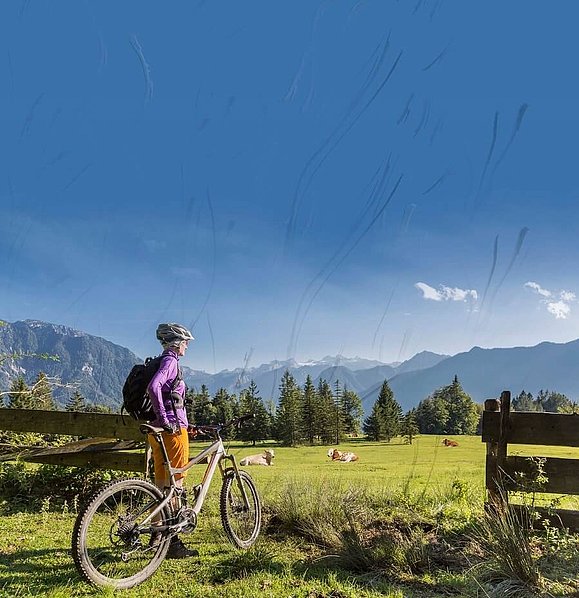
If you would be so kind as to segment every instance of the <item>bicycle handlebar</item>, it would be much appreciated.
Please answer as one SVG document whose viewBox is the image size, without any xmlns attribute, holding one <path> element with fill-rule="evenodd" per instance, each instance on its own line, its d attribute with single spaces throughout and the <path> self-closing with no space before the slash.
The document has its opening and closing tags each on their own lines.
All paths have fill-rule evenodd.
<svg viewBox="0 0 579 598">
<path fill-rule="evenodd" d="M 255 417 L 255 414 L 247 414 L 233 419 L 228 422 L 222 424 L 194 426 L 197 431 L 202 434 L 213 436 L 218 436 L 221 431 L 228 428 L 233 427 L 239 427 L 246 421 Z"/>
</svg>

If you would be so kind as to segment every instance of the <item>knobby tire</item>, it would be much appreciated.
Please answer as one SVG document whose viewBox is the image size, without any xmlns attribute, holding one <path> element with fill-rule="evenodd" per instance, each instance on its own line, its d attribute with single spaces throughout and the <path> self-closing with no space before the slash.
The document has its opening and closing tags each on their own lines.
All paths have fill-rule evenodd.
<svg viewBox="0 0 579 598">
<path fill-rule="evenodd" d="M 255 543 L 259 534 L 261 525 L 261 502 L 253 480 L 245 471 L 240 471 L 237 475 L 233 469 L 227 469 L 225 475 L 220 496 L 220 510 L 223 527 L 227 536 L 231 543 L 239 548 L 247 549 Z M 239 484 L 241 484 L 245 490 L 249 505 L 246 506 Z"/>
<path fill-rule="evenodd" d="M 118 589 L 128 589 L 148 579 L 159 568 L 167 553 L 169 546 L 169 535 L 163 536 L 161 541 L 153 548 L 149 547 L 151 536 L 151 529 L 146 529 L 138 534 L 138 526 L 159 503 L 163 498 L 162 492 L 155 486 L 147 481 L 136 479 L 131 479 L 113 482 L 94 495 L 79 514 L 75 523 L 72 540 L 72 555 L 78 571 L 85 580 L 96 586 L 108 586 Z M 171 521 L 171 512 L 168 506 L 161 511 L 159 524 L 169 525 Z"/>
</svg>

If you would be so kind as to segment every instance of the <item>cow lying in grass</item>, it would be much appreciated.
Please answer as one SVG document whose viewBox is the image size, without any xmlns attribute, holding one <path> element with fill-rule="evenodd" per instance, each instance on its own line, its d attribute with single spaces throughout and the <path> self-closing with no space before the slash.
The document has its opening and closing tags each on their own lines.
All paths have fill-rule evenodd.
<svg viewBox="0 0 579 598">
<path fill-rule="evenodd" d="M 245 457 L 240 461 L 240 465 L 244 466 L 247 465 L 260 465 L 271 466 L 273 465 L 274 451 L 273 449 L 266 449 L 263 454 L 252 455 Z"/>
<path fill-rule="evenodd" d="M 458 442 L 447 438 L 445 438 L 442 442 L 443 445 L 449 447 L 455 447 L 459 446 Z"/>
<path fill-rule="evenodd" d="M 337 450 L 339 449 L 329 449 L 327 454 L 333 461 L 348 462 L 357 461 L 359 458 L 355 453 L 351 452 L 344 452 Z"/>
</svg>

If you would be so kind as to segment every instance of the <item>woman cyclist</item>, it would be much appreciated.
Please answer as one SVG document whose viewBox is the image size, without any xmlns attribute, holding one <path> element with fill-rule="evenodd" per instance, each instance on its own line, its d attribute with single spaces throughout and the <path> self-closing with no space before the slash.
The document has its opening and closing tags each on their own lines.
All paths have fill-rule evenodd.
<svg viewBox="0 0 579 598">
<path fill-rule="evenodd" d="M 195 428 L 189 426 L 184 403 L 186 388 L 179 366 L 179 358 L 185 354 L 189 341 L 194 339 L 190 331 L 182 325 L 175 323 L 163 323 L 158 326 L 156 336 L 163 348 L 160 366 L 148 386 L 148 393 L 156 416 L 151 425 L 163 428 L 163 440 L 172 467 L 179 468 L 187 464 L 189 457 L 189 435 L 194 436 Z M 162 491 L 169 488 L 168 474 L 165 469 L 160 446 L 152 434 L 148 436 L 152 449 L 154 464 L 155 483 Z M 178 537 L 173 536 L 166 558 L 184 558 L 198 555 L 197 551 L 188 549 Z M 175 474 L 177 486 L 182 487 L 185 474 Z M 160 541 L 160 534 L 151 537 L 151 544 Z"/>
</svg>

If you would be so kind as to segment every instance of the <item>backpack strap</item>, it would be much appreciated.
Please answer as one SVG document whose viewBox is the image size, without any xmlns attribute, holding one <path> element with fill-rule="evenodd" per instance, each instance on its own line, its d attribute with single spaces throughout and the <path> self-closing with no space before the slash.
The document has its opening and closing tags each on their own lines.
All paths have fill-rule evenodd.
<svg viewBox="0 0 579 598">
<path fill-rule="evenodd" d="M 171 384 L 171 390 L 170 399 L 172 408 L 175 416 L 176 422 L 178 425 L 178 418 L 174 399 L 172 393 L 183 379 L 182 370 L 178 363 L 177 364 L 178 371 L 177 375 Z M 183 401 L 184 404 L 184 398 Z"/>
</svg>

